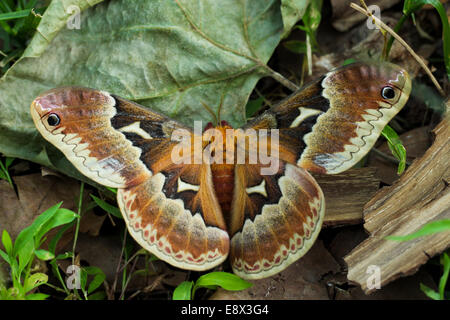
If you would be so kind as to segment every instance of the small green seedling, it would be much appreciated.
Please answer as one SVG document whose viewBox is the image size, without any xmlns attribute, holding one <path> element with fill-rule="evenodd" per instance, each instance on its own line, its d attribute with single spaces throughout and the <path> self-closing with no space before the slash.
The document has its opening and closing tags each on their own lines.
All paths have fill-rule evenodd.
<svg viewBox="0 0 450 320">
<path fill-rule="evenodd" d="M 406 167 L 406 150 L 401 141 L 397 133 L 387 124 L 381 133 L 387 140 L 389 148 L 396 159 L 399 161 L 397 173 L 399 175 L 403 173 Z"/>
<path fill-rule="evenodd" d="M 206 274 L 199 277 L 195 282 L 191 281 L 185 281 L 180 284 L 174 291 L 173 296 L 173 300 L 190 300 L 194 299 L 195 293 L 198 288 L 206 288 L 214 290 L 218 287 L 221 287 L 226 290 L 233 291 L 238 291 L 246 289 L 252 286 L 253 284 L 244 280 L 237 276 L 233 274 L 225 272 L 211 272 Z"/>
<path fill-rule="evenodd" d="M 389 240 L 400 241 L 409 241 L 421 237 L 441 232 L 446 232 L 450 231 L 450 219 L 440 220 L 431 222 L 425 225 L 417 231 L 411 234 L 403 236 L 388 236 L 385 238 Z M 443 253 L 440 258 L 440 262 L 443 268 L 443 273 L 440 279 L 439 284 L 439 292 L 437 292 L 425 285 L 420 282 L 420 289 L 430 298 L 436 300 L 441 300 L 450 299 L 449 294 L 445 292 L 445 289 L 447 282 L 450 270 L 450 259 L 447 253 Z"/>
<path fill-rule="evenodd" d="M 0 179 L 3 179 L 7 181 L 12 187 L 13 185 L 13 183 L 8 170 L 10 166 L 14 160 L 14 158 L 10 157 L 6 157 L 5 160 L 4 164 L 0 158 Z"/>
<path fill-rule="evenodd" d="M 105 211 L 110 214 L 120 219 L 122 219 L 123 218 L 121 213 L 119 209 L 116 207 L 97 197 L 91 194 L 91 198 L 95 201 L 95 203 Z"/>
<path fill-rule="evenodd" d="M 46 239 L 45 234 L 52 229 L 65 224 L 71 223 L 78 215 L 74 212 L 68 209 L 60 208 L 62 202 L 50 208 L 37 217 L 31 225 L 21 231 L 14 242 L 14 244 L 7 230 L 3 230 L 2 237 L 2 243 L 5 251 L 0 250 L 0 255 L 9 265 L 11 269 L 11 278 L 13 287 L 7 289 L 3 284 L 0 288 L 0 299 L 13 299 L 42 300 L 49 296 L 42 293 L 33 293 L 34 289 L 48 282 L 48 277 L 45 273 L 33 272 L 32 267 L 36 258 L 46 261 L 54 258 L 54 253 L 39 248 Z"/>
</svg>

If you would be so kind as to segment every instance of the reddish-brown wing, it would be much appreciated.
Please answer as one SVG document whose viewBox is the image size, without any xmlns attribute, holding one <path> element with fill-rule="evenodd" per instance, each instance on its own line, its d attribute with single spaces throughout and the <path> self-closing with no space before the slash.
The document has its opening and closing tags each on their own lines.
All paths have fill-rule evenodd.
<svg viewBox="0 0 450 320">
<path fill-rule="evenodd" d="M 117 200 L 131 235 L 146 249 L 174 266 L 194 270 L 204 270 L 214 267 L 226 259 L 229 249 L 229 239 L 219 205 L 215 195 L 209 165 L 203 164 L 195 165 L 183 164 L 183 153 L 179 165 L 172 161 L 172 152 L 181 141 L 172 141 L 174 130 L 181 130 L 189 142 L 194 137 L 190 129 L 170 119 L 131 102 L 98 90 L 72 87 L 55 89 L 40 96 L 33 101 L 31 111 L 36 126 L 42 136 L 63 152 L 71 163 L 83 174 L 100 184 L 118 188 Z"/>
<path fill-rule="evenodd" d="M 411 80 L 405 70 L 391 63 L 356 63 L 331 71 L 324 76 L 306 86 L 293 94 L 249 123 L 245 128 L 279 128 L 281 155 L 282 159 L 290 163 L 294 163 L 312 172 L 334 174 L 347 170 L 357 163 L 373 146 L 385 125 L 398 113 L 405 104 L 411 91 Z"/>
<path fill-rule="evenodd" d="M 309 84 L 247 124 L 242 130 L 267 131 L 271 142 L 276 129 L 278 138 L 271 148 L 270 142 L 246 145 L 245 151 L 249 153 L 270 149 L 278 151 L 274 157 L 279 159 L 279 167 L 274 174 L 266 175 L 261 173 L 262 163 L 235 165 L 235 187 L 230 218 L 230 232 L 231 242 L 230 257 L 234 272 L 245 278 L 262 278 L 279 272 L 306 253 L 319 233 L 325 209 L 322 191 L 308 171 L 320 173 L 339 173 L 356 164 L 372 147 L 384 126 L 404 105 L 409 95 L 411 83 L 406 71 L 390 63 L 376 64 L 356 63 L 330 72 L 321 78 Z"/>
<path fill-rule="evenodd" d="M 244 278 L 257 279 L 268 277 L 283 270 L 304 255 L 312 245 L 319 234 L 324 214 L 325 206 L 323 193 L 311 175 L 303 169 L 280 160 L 276 174 L 270 175 L 261 175 L 260 170 L 265 166 L 246 164 L 236 165 L 234 198 L 232 203 L 230 236 L 231 236 L 230 260 L 234 272 Z"/>
</svg>

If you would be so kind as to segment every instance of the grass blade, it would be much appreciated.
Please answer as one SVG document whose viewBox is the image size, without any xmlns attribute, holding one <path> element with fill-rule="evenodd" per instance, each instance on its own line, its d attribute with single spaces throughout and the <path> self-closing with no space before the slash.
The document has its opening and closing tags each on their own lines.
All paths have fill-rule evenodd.
<svg viewBox="0 0 450 320">
<path fill-rule="evenodd" d="M 389 148 L 394 156 L 398 159 L 399 163 L 397 173 L 398 174 L 400 175 L 405 170 L 406 166 L 406 150 L 402 143 L 401 139 L 399 137 L 395 131 L 388 125 L 387 124 L 381 133 L 386 139 L 387 139 Z"/>
<path fill-rule="evenodd" d="M 435 291 L 427 286 L 421 283 L 420 282 L 420 287 L 421 291 L 425 293 L 428 297 L 434 300 L 440 300 L 440 298 L 439 293 Z"/>
<path fill-rule="evenodd" d="M 424 236 L 429 235 L 440 232 L 449 231 L 450 229 L 450 219 L 443 219 L 445 220 L 434 221 L 427 224 L 417 231 L 411 234 L 403 236 L 388 236 L 385 238 L 389 240 L 400 241 L 407 241 L 418 238 Z"/>
<path fill-rule="evenodd" d="M 13 244 L 10 236 L 6 229 L 4 229 L 2 235 L 2 242 L 5 249 L 9 256 L 10 255 L 11 257 L 13 250 Z"/>
<path fill-rule="evenodd" d="M 191 298 L 193 283 L 192 281 L 185 281 L 183 282 L 177 286 L 173 293 L 173 300 L 191 300 Z"/>
<path fill-rule="evenodd" d="M 14 19 L 18 19 L 28 17 L 31 11 L 31 9 L 27 9 L 25 10 L 21 10 L 12 12 L 4 13 L 0 14 L 0 21 L 10 20 Z"/>
<path fill-rule="evenodd" d="M 121 219 L 123 218 L 121 213 L 119 209 L 116 207 L 93 195 L 92 194 L 90 195 L 97 205 L 107 212 L 116 217 Z"/>
<path fill-rule="evenodd" d="M 219 286 L 226 290 L 233 291 L 237 291 L 246 289 L 252 286 L 253 284 L 244 280 L 237 276 L 233 274 L 225 272 L 210 272 L 210 273 L 200 276 L 196 282 L 194 287 L 192 296 L 194 296 L 196 289 L 202 287 L 211 288 Z"/>
<path fill-rule="evenodd" d="M 443 253 L 441 257 L 441 263 L 443 266 L 444 271 L 440 279 L 439 286 L 439 291 L 440 299 L 443 300 L 445 299 L 445 289 L 447 282 L 450 270 L 450 257 L 445 253 Z"/>
</svg>

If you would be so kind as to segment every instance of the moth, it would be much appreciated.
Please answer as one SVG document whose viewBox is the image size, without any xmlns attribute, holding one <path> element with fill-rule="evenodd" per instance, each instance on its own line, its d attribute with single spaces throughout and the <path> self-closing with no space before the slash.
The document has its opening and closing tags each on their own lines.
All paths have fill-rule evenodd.
<svg viewBox="0 0 450 320">
<path fill-rule="evenodd" d="M 31 114 L 37 129 L 45 139 L 58 148 L 81 173 L 101 185 L 118 188 L 117 201 L 131 236 L 144 248 L 173 266 L 191 270 L 207 270 L 224 262 L 228 257 L 234 273 L 245 279 L 260 279 L 280 272 L 304 255 L 312 246 L 320 231 L 325 211 L 324 195 L 311 173 L 336 174 L 352 167 L 371 149 L 384 127 L 405 104 L 411 91 L 411 81 L 406 70 L 389 63 L 356 63 L 331 71 L 307 85 L 249 122 L 242 129 L 234 129 L 224 121 L 216 125 L 213 139 L 208 130 L 198 133 L 188 126 L 142 106 L 104 91 L 77 87 L 67 87 L 54 89 L 40 95 L 31 103 Z M 251 162 L 251 154 L 266 149 L 276 162 L 273 172 L 265 175 L 262 170 L 270 165 L 259 158 Z M 195 146 L 225 161 L 201 162 L 185 150 L 195 150 Z M 251 131 L 265 138 L 254 141 L 246 136 L 238 147 L 239 137 Z M 240 162 L 231 150 L 244 152 Z M 188 161 L 173 161 L 173 154 L 178 154 L 180 158 Z M 183 140 L 187 149 L 179 149 Z M 232 139 L 225 139 L 231 131 Z M 182 140 L 177 133 L 184 132 Z"/>
</svg>

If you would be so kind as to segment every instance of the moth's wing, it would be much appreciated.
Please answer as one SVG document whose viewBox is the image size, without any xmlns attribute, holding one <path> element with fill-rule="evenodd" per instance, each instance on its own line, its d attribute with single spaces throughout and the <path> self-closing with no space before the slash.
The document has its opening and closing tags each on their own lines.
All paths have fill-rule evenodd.
<svg viewBox="0 0 450 320">
<path fill-rule="evenodd" d="M 174 164 L 171 157 L 172 151 L 181 141 L 171 141 L 173 132 L 180 140 L 187 137 L 189 141 L 194 138 L 190 129 L 166 117 L 124 99 L 93 89 L 70 87 L 54 89 L 40 96 L 33 101 L 31 108 L 32 116 L 37 128 L 45 138 L 63 152 L 71 163 L 83 174 L 100 184 L 118 188 L 118 203 L 131 234 L 143 247 L 174 266 L 195 270 L 208 269 L 222 262 L 227 256 L 229 248 L 229 239 L 217 199 L 215 195 L 209 165 L 192 165 Z M 54 126 L 54 119 L 49 122 L 51 115 L 57 115 L 60 122 Z"/>
<path fill-rule="evenodd" d="M 325 208 L 324 196 L 319 186 L 314 179 L 306 170 L 280 160 L 275 174 L 269 175 L 261 175 L 261 170 L 264 166 L 256 164 L 237 164 L 235 170 L 235 186 L 231 210 L 230 237 L 231 235 L 230 261 L 234 272 L 243 278 L 250 279 L 258 279 L 270 276 L 283 270 L 304 255 L 312 246 L 320 231 L 323 219 Z"/>
<path fill-rule="evenodd" d="M 144 151 L 153 155 L 151 162 L 156 162 L 167 154 L 161 152 L 175 143 L 170 141 L 172 132 L 177 129 L 186 130 L 190 132 L 188 128 L 164 116 L 136 104 L 103 91 L 93 89 L 76 87 L 65 87 L 54 89 L 44 93 L 32 101 L 31 112 L 36 127 L 43 137 L 62 151 L 68 160 L 83 174 L 98 183 L 106 186 L 119 188 L 139 184 L 153 174 L 147 165 L 143 164 L 142 157 Z M 49 125 L 49 118 L 56 115 L 60 121 L 55 125 Z M 145 150 L 137 145 L 145 146 Z"/>
<path fill-rule="evenodd" d="M 271 150 L 272 157 L 279 160 L 277 174 L 261 174 L 262 164 L 237 164 L 235 171 L 235 186 L 230 217 L 230 233 L 231 239 L 230 258 L 234 272 L 245 278 L 263 278 L 279 272 L 305 254 L 312 245 L 320 230 L 325 210 L 323 193 L 314 179 L 307 171 L 319 173 L 339 173 L 349 168 L 359 161 L 374 144 L 384 126 L 405 104 L 411 89 L 411 82 L 406 71 L 394 65 L 357 63 L 330 72 L 318 80 L 306 86 L 244 126 L 243 131 L 254 129 L 259 134 L 268 129 L 278 129 L 278 140 L 274 131 L 265 132 L 268 138 L 265 145 L 260 140 L 257 145 L 249 143 L 245 152 L 259 153 L 259 149 Z M 393 88 L 394 96 L 388 100 L 380 95 L 385 86 Z"/>
<path fill-rule="evenodd" d="M 281 155 L 285 161 L 296 164 L 312 172 L 334 174 L 347 170 L 357 163 L 373 146 L 385 125 L 399 112 L 408 99 L 411 89 L 411 81 L 406 71 L 398 66 L 388 63 L 356 63 L 329 72 L 321 78 L 311 83 L 290 96 L 249 123 L 245 128 L 279 128 L 280 146 L 284 151 Z M 382 92 L 384 87 L 391 87 L 395 94 L 389 99 L 383 97 Z"/>
<path fill-rule="evenodd" d="M 124 189 L 120 189 L 118 193 L 118 203 L 128 227 L 129 232 L 140 245 L 163 260 L 177 267 L 192 270 L 204 270 L 209 269 L 221 263 L 227 258 L 229 249 L 229 238 L 218 201 L 214 191 L 210 166 L 200 164 L 198 165 L 177 165 L 165 168 L 140 185 Z"/>
</svg>

